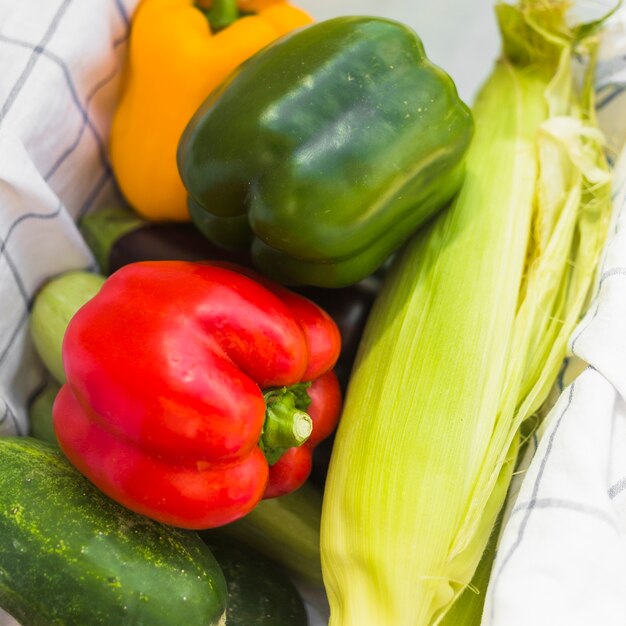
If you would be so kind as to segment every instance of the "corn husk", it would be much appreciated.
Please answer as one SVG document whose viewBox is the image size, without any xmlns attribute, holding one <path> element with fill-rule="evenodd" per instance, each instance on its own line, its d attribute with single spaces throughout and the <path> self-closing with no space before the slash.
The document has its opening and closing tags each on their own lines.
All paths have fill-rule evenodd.
<svg viewBox="0 0 626 626">
<path fill-rule="evenodd" d="M 590 28 L 571 29 L 566 22 L 566 2 L 529 0 L 516 6 L 498 4 L 497 13 L 503 40 L 503 53 L 473 106 L 476 133 L 468 154 L 465 183 L 453 205 L 426 230 L 417 235 L 394 265 L 370 317 L 357 358 L 333 452 L 324 499 L 322 522 L 322 564 L 333 626 L 420 626 L 440 623 L 459 596 L 468 586 L 484 551 L 505 498 L 518 450 L 522 423 L 539 410 L 555 380 L 566 352 L 567 340 L 586 307 L 610 217 L 610 178 L 593 112 L 592 79 L 596 42 Z M 574 58 L 584 55 L 588 63 L 582 80 L 574 74 Z"/>
</svg>

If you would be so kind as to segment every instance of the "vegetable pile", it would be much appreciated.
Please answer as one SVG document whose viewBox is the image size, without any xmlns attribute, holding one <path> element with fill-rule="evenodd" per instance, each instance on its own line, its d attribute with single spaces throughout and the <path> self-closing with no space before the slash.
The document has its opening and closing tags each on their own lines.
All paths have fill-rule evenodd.
<svg viewBox="0 0 626 626">
<path fill-rule="evenodd" d="M 31 437 L 0 439 L 0 604 L 25 626 L 47 624 L 307 625 L 303 589 L 326 590 L 332 626 L 478 625 L 503 507 L 524 437 L 540 415 L 564 358 L 569 337 L 586 308 L 611 216 L 610 175 L 594 113 L 593 80 L 599 22 L 572 27 L 562 0 L 528 0 L 495 6 L 502 37 L 502 53 L 470 110 L 461 100 L 449 75 L 429 61 L 418 35 L 398 21 L 350 15 L 315 24 L 300 10 L 279 0 L 191 2 L 186 0 L 143 0 L 133 19 L 125 77 L 111 132 L 111 161 L 128 205 L 102 208 L 84 217 L 79 226 L 101 270 L 50 277 L 37 294 L 30 321 L 32 340 L 51 378 L 30 408 Z M 573 58 L 585 61 L 581 76 L 574 74 Z"/>
</svg>

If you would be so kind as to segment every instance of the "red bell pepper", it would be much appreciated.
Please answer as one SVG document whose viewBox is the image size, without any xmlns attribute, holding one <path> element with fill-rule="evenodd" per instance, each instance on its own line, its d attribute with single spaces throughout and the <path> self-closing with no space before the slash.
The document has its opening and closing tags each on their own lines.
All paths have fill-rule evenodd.
<svg viewBox="0 0 626 626">
<path fill-rule="evenodd" d="M 165 523 L 192 529 L 216 527 L 238 519 L 254 508 L 260 499 L 292 491 L 303 483 L 311 469 L 310 450 L 335 428 L 341 404 L 338 382 L 332 370 L 340 351 L 340 333 L 331 318 L 311 301 L 263 279 L 263 283 L 223 265 L 174 261 L 130 263 L 110 276 L 98 294 L 72 317 L 63 340 L 63 360 L 67 381 L 58 394 L 53 408 L 54 426 L 59 443 L 69 460 L 106 494 L 130 509 Z"/>
</svg>

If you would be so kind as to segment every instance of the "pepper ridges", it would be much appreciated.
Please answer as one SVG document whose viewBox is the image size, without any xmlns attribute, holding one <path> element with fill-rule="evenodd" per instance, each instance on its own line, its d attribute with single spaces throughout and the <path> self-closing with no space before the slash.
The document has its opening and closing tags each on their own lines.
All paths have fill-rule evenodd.
<svg viewBox="0 0 626 626">
<path fill-rule="evenodd" d="M 231 268 L 203 263 L 164 261 L 129 264 L 109 277 L 97 295 L 73 315 L 63 341 L 63 359 L 67 382 L 60 391 L 53 408 L 55 431 L 61 447 L 72 463 L 105 493 L 130 509 L 166 523 L 187 528 L 208 528 L 228 523 L 248 513 L 262 499 L 300 487 L 311 469 L 293 460 L 283 429 L 275 447 L 263 431 L 267 412 L 262 390 L 275 387 L 299 388 L 302 381 L 311 381 L 309 414 L 313 429 L 306 450 L 310 457 L 310 449 L 333 430 L 339 416 L 340 400 L 337 381 L 332 370 L 340 351 L 339 331 L 330 317 L 312 302 L 266 281 L 263 285 Z M 286 447 L 275 471 L 260 448 Z M 295 438 L 293 447 L 303 443 Z"/>
<path fill-rule="evenodd" d="M 208 239 L 225 247 L 251 250 L 253 263 L 265 274 L 284 284 L 338 287 L 353 284 L 375 272 L 429 217 L 446 205 L 460 187 L 464 173 L 464 157 L 474 130 L 470 111 L 460 99 L 451 78 L 428 60 L 418 35 L 404 24 L 380 18 L 347 16 L 316 23 L 278 39 L 237 68 L 202 104 L 183 133 L 178 150 L 179 171 L 190 196 L 188 206 L 193 221 Z"/>
</svg>

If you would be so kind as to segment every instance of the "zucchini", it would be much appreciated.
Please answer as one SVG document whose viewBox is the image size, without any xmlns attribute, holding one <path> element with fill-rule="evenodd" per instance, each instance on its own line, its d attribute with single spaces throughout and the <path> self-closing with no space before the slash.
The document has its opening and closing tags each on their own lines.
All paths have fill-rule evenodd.
<svg viewBox="0 0 626 626">
<path fill-rule="evenodd" d="M 280 566 L 255 550 L 210 531 L 203 531 L 199 534 L 207 544 L 218 562 L 226 579 L 228 590 L 228 603 L 226 622 L 227 626 L 308 626 L 308 619 L 304 603 L 295 586 Z"/>
<path fill-rule="evenodd" d="M 59 383 L 65 382 L 65 375 L 62 360 L 62 341 L 69 322 L 73 315 L 87 302 L 97 294 L 105 281 L 105 277 L 85 271 L 69 271 L 46 282 L 35 297 L 29 322 L 31 335 L 34 346 L 43 363 Z"/>
<path fill-rule="evenodd" d="M 53 428 L 52 411 L 52 407 L 60 386 L 55 380 L 51 379 L 41 391 L 33 400 L 29 408 L 30 435 L 35 438 L 58 446 L 56 435 Z"/>
<path fill-rule="evenodd" d="M 52 445 L 26 437 L 0 438 L 0 605 L 24 626 L 95 626 L 99 625 L 168 626 L 175 624 L 213 626 L 224 624 L 227 595 L 225 579 L 212 553 L 196 533 L 169 527 L 128 511 L 105 496 L 66 461 L 61 452 Z"/>
<path fill-rule="evenodd" d="M 322 493 L 308 482 L 297 490 L 281 497 L 263 500 L 246 516 L 234 522 L 210 531 L 220 536 L 225 536 L 247 545 L 282 565 L 295 578 L 316 587 L 323 587 L 320 554 L 320 527 L 322 500 Z"/>
</svg>

